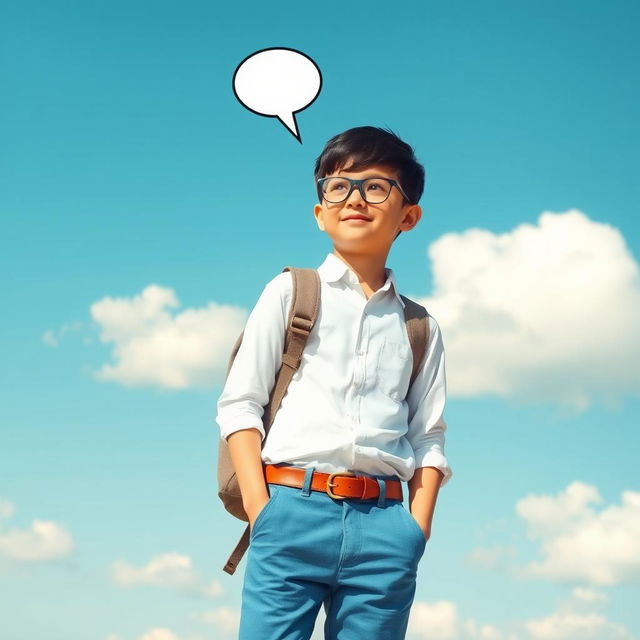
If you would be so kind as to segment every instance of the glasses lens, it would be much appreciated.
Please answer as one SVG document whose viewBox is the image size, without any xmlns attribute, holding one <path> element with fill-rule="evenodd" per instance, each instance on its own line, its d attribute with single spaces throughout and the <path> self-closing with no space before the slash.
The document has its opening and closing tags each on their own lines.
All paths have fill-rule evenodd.
<svg viewBox="0 0 640 640">
<path fill-rule="evenodd" d="M 343 178 L 330 178 L 323 183 L 323 194 L 327 201 L 332 202 L 339 202 L 345 199 L 350 187 L 349 181 Z"/>
<path fill-rule="evenodd" d="M 380 203 L 386 200 L 389 195 L 391 184 L 384 179 L 372 178 L 364 181 L 363 186 L 366 201 L 372 204 Z M 350 181 L 344 178 L 337 177 L 327 179 L 323 185 L 323 194 L 326 200 L 334 203 L 343 201 L 349 192 L 350 186 Z"/>
<path fill-rule="evenodd" d="M 387 180 L 381 179 L 374 178 L 366 180 L 363 184 L 363 190 L 364 190 L 367 202 L 372 203 L 380 203 L 386 200 L 389 195 L 391 185 Z"/>
</svg>

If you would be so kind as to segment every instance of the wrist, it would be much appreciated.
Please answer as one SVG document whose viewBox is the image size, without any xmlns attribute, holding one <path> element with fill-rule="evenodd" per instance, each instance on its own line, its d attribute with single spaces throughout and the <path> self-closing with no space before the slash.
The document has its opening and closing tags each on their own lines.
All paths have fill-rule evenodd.
<svg viewBox="0 0 640 640">
<path fill-rule="evenodd" d="M 268 501 L 270 497 L 266 489 L 264 492 L 260 491 L 255 493 L 243 500 L 243 506 L 246 512 L 248 513 L 258 508 Z"/>
</svg>

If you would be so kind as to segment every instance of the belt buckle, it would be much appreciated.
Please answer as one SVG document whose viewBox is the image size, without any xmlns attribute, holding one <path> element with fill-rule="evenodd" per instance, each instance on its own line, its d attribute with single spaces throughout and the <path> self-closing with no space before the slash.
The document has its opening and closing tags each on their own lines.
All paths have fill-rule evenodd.
<svg viewBox="0 0 640 640">
<path fill-rule="evenodd" d="M 332 483 L 333 478 L 337 476 L 349 476 L 354 477 L 357 475 L 353 472 L 346 471 L 344 472 L 338 472 L 329 474 L 327 481 L 327 487 L 326 491 L 329 496 L 336 499 L 344 499 L 350 496 L 341 496 L 334 493 L 331 489 L 331 487 L 335 486 L 335 483 Z"/>
</svg>

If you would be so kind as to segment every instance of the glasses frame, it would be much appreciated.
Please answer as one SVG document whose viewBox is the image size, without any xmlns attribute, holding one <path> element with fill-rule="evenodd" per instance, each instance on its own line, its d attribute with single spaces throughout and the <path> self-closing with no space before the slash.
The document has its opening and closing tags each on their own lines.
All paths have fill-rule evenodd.
<svg viewBox="0 0 640 640">
<path fill-rule="evenodd" d="M 317 180 L 318 192 L 320 199 L 323 199 L 332 204 L 344 202 L 348 199 L 355 188 L 357 187 L 363 199 L 369 204 L 382 204 L 388 199 L 391 193 L 391 189 L 384 200 L 373 203 L 369 202 L 364 192 L 363 187 L 363 182 L 373 179 L 383 179 L 390 183 L 391 187 L 396 187 L 409 204 L 410 200 L 396 180 L 381 176 L 372 176 L 362 179 L 353 179 L 340 176 L 331 176 L 323 178 Z M 323 191 L 323 185 L 327 180 L 338 178 L 349 181 L 350 188 L 347 194 L 342 200 L 335 202 L 327 199 Z"/>
</svg>

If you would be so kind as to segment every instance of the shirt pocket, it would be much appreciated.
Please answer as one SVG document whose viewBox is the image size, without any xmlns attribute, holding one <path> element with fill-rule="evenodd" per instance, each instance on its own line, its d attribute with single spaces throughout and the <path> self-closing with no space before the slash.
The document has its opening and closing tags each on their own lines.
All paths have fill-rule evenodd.
<svg viewBox="0 0 640 640">
<path fill-rule="evenodd" d="M 391 340 L 385 337 L 382 347 L 379 352 L 377 364 L 376 381 L 379 390 L 394 401 L 400 403 L 405 399 L 409 384 L 412 367 L 412 356 L 410 346 L 404 343 Z"/>
</svg>

